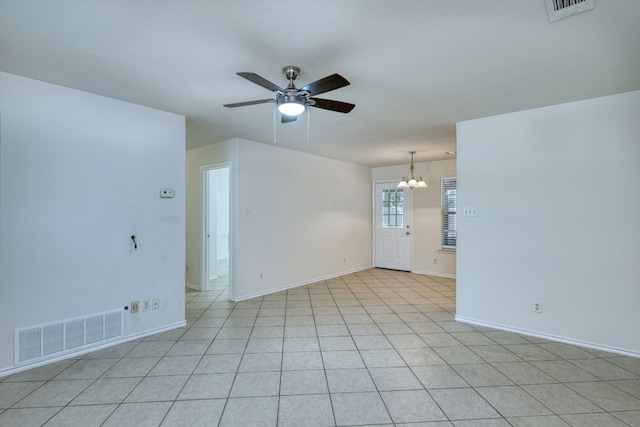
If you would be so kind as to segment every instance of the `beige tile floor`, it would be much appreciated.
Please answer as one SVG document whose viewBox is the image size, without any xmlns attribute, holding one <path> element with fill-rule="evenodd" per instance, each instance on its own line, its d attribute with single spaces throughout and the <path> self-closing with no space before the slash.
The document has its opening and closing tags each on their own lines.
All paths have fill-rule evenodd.
<svg viewBox="0 0 640 427">
<path fill-rule="evenodd" d="M 347 426 L 356 425 L 434 427 L 467 426 L 640 426 L 640 360 L 627 357 L 455 322 L 455 280 L 384 270 L 369 270 L 239 303 L 229 302 L 224 282 L 207 292 L 187 291 L 187 327 L 127 343 L 4 378 L 0 382 L 0 426 L 159 426 Z"/>
</svg>

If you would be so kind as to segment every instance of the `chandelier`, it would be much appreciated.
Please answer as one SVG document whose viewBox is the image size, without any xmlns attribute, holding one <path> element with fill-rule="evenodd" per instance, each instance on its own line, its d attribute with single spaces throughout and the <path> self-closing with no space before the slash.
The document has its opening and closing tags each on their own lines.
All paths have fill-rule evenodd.
<svg viewBox="0 0 640 427">
<path fill-rule="evenodd" d="M 411 157 L 410 174 L 402 178 L 401 182 L 397 186 L 397 188 L 409 188 L 412 190 L 416 187 L 422 188 L 426 188 L 428 186 L 420 176 L 416 177 L 414 171 L 414 167 L 413 158 L 416 151 L 410 151 Z"/>
</svg>

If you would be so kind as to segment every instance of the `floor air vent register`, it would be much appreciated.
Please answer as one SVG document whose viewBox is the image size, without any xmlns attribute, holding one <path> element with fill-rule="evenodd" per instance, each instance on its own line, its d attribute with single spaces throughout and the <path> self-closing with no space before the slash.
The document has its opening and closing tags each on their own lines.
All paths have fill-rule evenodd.
<svg viewBox="0 0 640 427">
<path fill-rule="evenodd" d="M 123 336 L 123 328 L 124 310 L 117 310 L 108 312 L 41 325 L 17 329 L 14 331 L 15 347 L 15 365 L 20 366 L 38 362 L 100 345 L 117 339 Z"/>
</svg>

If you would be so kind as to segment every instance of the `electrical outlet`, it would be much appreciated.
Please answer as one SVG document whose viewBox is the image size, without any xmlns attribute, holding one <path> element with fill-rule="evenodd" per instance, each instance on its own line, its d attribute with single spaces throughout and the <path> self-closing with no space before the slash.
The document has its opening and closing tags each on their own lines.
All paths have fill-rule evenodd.
<svg viewBox="0 0 640 427">
<path fill-rule="evenodd" d="M 132 301 L 131 304 L 131 313 L 134 314 L 139 313 L 139 301 Z"/>
<path fill-rule="evenodd" d="M 160 300 L 157 298 L 152 300 L 152 309 L 155 310 L 159 309 L 160 307 Z"/>
<path fill-rule="evenodd" d="M 433 264 L 437 264 L 437 258 L 434 258 L 433 260 Z"/>
<path fill-rule="evenodd" d="M 260 273 L 259 276 L 260 279 L 263 279 L 263 273 Z"/>
<path fill-rule="evenodd" d="M 533 307 L 533 311 L 536 313 L 541 313 L 542 311 L 541 303 L 539 302 L 534 302 Z"/>
<path fill-rule="evenodd" d="M 173 198 L 175 194 L 174 190 L 172 189 L 161 189 L 160 192 L 160 198 Z"/>
<path fill-rule="evenodd" d="M 146 300 L 144 301 L 143 302 L 143 311 L 149 311 L 151 308 L 151 302 L 150 300 Z"/>
</svg>

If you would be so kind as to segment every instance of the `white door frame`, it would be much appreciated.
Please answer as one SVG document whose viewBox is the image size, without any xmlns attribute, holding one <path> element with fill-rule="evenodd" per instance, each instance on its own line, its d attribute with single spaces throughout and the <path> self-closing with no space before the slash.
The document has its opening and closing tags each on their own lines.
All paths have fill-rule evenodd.
<svg viewBox="0 0 640 427">
<path fill-rule="evenodd" d="M 214 170 L 228 168 L 229 170 L 229 199 L 230 197 L 229 210 L 231 215 L 231 207 L 232 167 L 231 162 L 216 163 L 218 164 L 204 165 L 200 167 L 201 183 L 201 255 L 201 282 L 200 287 L 203 291 L 207 290 L 210 277 L 209 264 L 210 260 L 209 241 L 207 237 L 209 230 L 209 221 L 210 191 L 207 173 Z M 232 236 L 234 233 L 233 221 L 230 221 L 229 228 L 229 294 L 230 296 L 233 283 L 232 270 Z"/>
<path fill-rule="evenodd" d="M 383 180 L 385 181 L 374 181 L 372 184 L 372 205 L 373 219 L 372 217 L 373 236 L 372 259 L 374 268 L 377 267 L 376 262 L 376 250 L 379 243 L 377 237 L 377 230 L 376 223 L 377 219 L 376 202 L 377 201 L 376 186 L 380 184 L 397 184 L 397 181 Z M 413 198 L 412 200 L 413 192 L 408 190 L 410 201 L 410 208 L 407 217 L 410 226 L 407 238 L 409 239 L 409 270 L 406 271 L 412 272 L 413 264 Z M 408 194 L 406 190 L 404 194 Z"/>
</svg>

